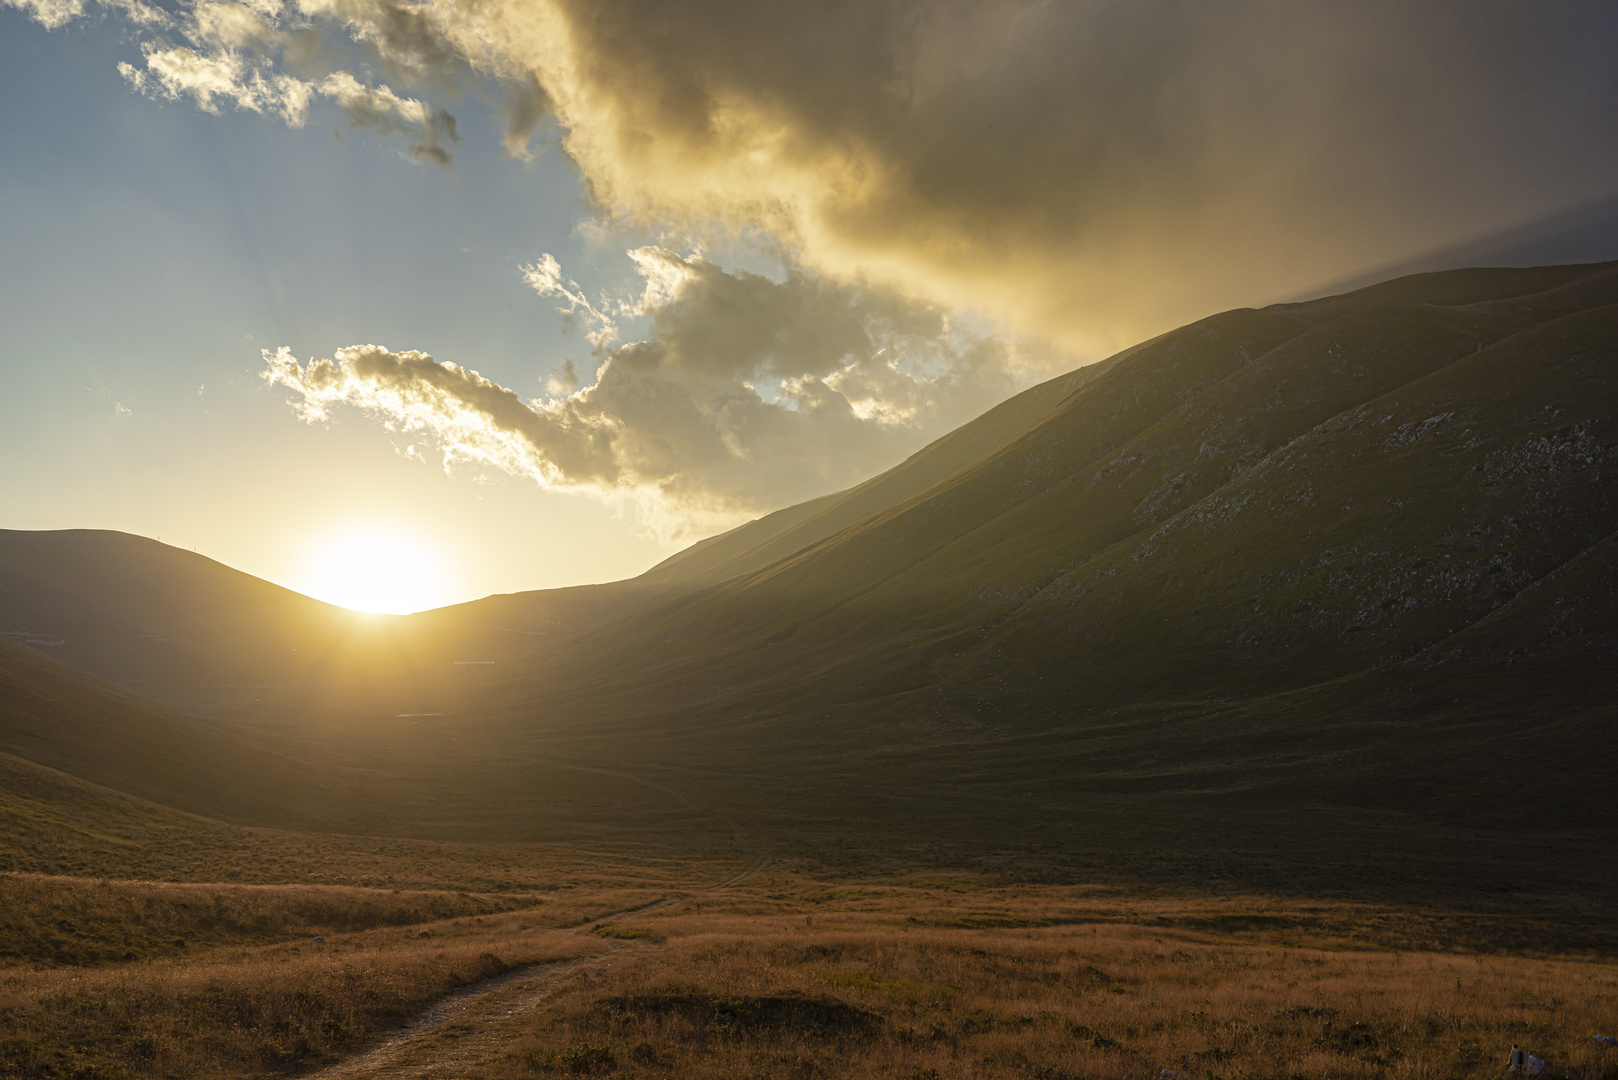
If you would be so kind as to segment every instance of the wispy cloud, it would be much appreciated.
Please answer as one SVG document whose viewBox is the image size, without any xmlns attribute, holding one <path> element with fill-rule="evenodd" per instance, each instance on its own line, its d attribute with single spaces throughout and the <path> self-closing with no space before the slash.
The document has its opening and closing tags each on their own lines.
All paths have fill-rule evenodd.
<svg viewBox="0 0 1618 1080">
<path fill-rule="evenodd" d="M 564 278 L 558 261 L 550 253 L 544 253 L 536 262 L 519 267 L 524 282 L 540 296 L 559 300 L 563 303 L 559 309 L 570 321 L 572 328 L 580 330 L 595 347 L 617 337 L 617 320 L 623 314 L 622 306 L 606 301 L 593 302 L 575 280 Z"/>
<path fill-rule="evenodd" d="M 393 429 L 429 437 L 441 450 L 448 468 L 469 462 L 532 478 L 549 489 L 587 491 L 632 505 L 645 525 L 673 539 L 704 534 L 769 509 L 855 482 L 974 414 L 1052 365 L 1053 357 L 952 331 L 943 312 L 886 290 L 839 285 L 797 273 L 782 281 L 726 271 L 703 259 L 648 247 L 634 252 L 646 290 L 621 308 L 652 317 L 647 340 L 602 346 L 593 384 L 568 393 L 529 401 L 477 373 L 424 354 L 357 345 L 302 365 L 287 349 L 265 353 L 267 382 L 293 391 L 293 405 L 306 421 L 328 421 L 341 406 L 363 410 Z M 595 313 L 610 305 L 588 299 L 548 255 L 524 271 L 542 292 Z"/>
<path fill-rule="evenodd" d="M 453 80 L 464 81 L 468 66 L 451 58 L 445 36 L 423 24 L 425 7 L 410 16 L 403 7 L 352 21 L 332 5 L 264 0 L 197 0 L 172 13 L 137 0 L 94 0 L 96 8 L 118 12 L 141 27 L 167 33 L 141 42 L 142 64 L 120 62 L 118 71 L 141 93 L 170 100 L 188 99 L 205 112 L 218 113 L 225 107 L 278 116 L 293 128 L 304 126 L 314 102 L 323 98 L 337 104 L 353 127 L 384 135 L 402 134 L 408 141 L 408 155 L 425 162 L 448 165 L 458 136 L 454 117 L 445 108 L 399 93 L 387 84 L 330 64 L 344 50 L 332 48 L 334 21 L 346 28 L 361 59 L 409 81 L 442 90 Z M 23 10 L 51 29 L 87 14 L 86 0 L 0 0 Z"/>
<path fill-rule="evenodd" d="M 403 133 L 412 140 L 409 145 L 411 155 L 434 164 L 447 165 L 453 157 L 447 145 L 458 141 L 455 120 L 446 110 L 428 106 L 416 99 L 402 98 L 386 86 L 370 86 L 362 84 L 347 71 L 331 74 L 318 84 L 318 92 L 333 98 L 344 110 L 353 126 L 369 130 L 379 134 Z"/>
<path fill-rule="evenodd" d="M 161 8 L 147 4 L 140 0 L 94 0 L 93 4 L 86 0 L 0 0 L 5 5 L 22 10 L 48 29 L 55 29 L 84 16 L 88 11 L 95 10 L 116 13 L 141 27 L 158 28 L 170 25 L 170 16 Z"/>
</svg>

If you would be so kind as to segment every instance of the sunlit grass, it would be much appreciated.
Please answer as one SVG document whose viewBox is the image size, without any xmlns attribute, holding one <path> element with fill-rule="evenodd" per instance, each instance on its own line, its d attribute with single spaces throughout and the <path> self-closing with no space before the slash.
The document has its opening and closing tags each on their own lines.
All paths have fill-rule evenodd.
<svg viewBox="0 0 1618 1080">
<path fill-rule="evenodd" d="M 1110 1078 L 1155 1077 L 1168 1068 L 1179 1078 L 1408 1076 L 1441 1079 L 1500 1076 L 1511 1044 L 1519 1043 L 1551 1062 L 1558 1075 L 1618 1077 L 1618 1055 L 1597 1048 L 1589 1034 L 1616 1026 L 1618 971 L 1612 964 L 1401 951 L 1292 948 L 1261 942 L 1211 942 L 1196 934 L 1119 922 L 1012 930 L 977 930 L 913 923 L 889 914 L 764 915 L 693 911 L 644 921 L 668 942 L 608 974 L 601 985 L 571 983 L 550 1000 L 493 1075 L 511 1078 L 596 1072 L 652 1077 L 900 1077 L 912 1080 L 958 1077 Z M 1182 904 L 1147 904 L 1135 917 L 1186 913 Z M 1046 899 L 1022 909 L 1032 919 L 1051 914 Z"/>
<path fill-rule="evenodd" d="M 620 884 L 515 894 L 301 885 L 174 884 L 0 875 L 0 938 L 12 959 L 0 968 L 0 1076 L 201 1078 L 297 1074 L 348 1057 L 456 988 L 532 963 L 614 953 L 592 978 L 559 978 L 510 1036 L 503 1027 L 456 1067 L 463 1080 L 511 1080 L 531 1076 L 738 1077 L 1059 1078 L 1215 1080 L 1404 1077 L 1445 1080 L 1497 1078 L 1513 1042 L 1550 1062 L 1557 1077 L 1618 1080 L 1618 1057 L 1589 1038 L 1618 1030 L 1618 967 L 1607 952 L 1558 952 L 1548 936 L 1535 956 L 1521 953 L 1513 919 L 1251 895 L 1190 895 L 1096 886 L 1008 885 L 963 872 L 827 880 L 793 864 L 773 864 L 739 885 L 715 891 L 682 879 L 659 891 L 631 871 Z M 666 904 L 632 913 L 660 895 Z"/>
</svg>

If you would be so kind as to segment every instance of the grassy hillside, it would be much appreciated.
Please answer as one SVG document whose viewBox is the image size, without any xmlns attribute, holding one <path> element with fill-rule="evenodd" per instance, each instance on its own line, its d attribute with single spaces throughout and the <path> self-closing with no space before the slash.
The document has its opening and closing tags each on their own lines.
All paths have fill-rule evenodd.
<svg viewBox="0 0 1618 1080">
<path fill-rule="evenodd" d="M 763 570 L 667 603 L 659 617 L 611 628 L 590 646 L 659 658 L 658 678 L 683 662 L 740 679 L 840 671 L 839 680 L 889 693 L 942 684 L 989 696 L 1026 692 L 1030 678 L 1089 707 L 1139 699 L 1142 694 L 1275 691 L 1411 655 L 1470 625 L 1605 537 L 1618 522 L 1605 490 L 1616 381 L 1611 372 L 1618 274 L 1604 267 L 1545 294 L 1448 307 L 1399 303 L 1341 312 L 1342 303 L 1222 315 L 1164 337 L 1075 394 L 1036 428 L 934 489 Z"/>
<path fill-rule="evenodd" d="M 195 598 L 173 577 L 149 613 L 118 581 L 171 555 L 104 567 L 109 611 L 130 626 L 174 625 L 174 642 L 224 641 L 207 662 L 249 662 L 261 626 L 324 626 L 326 655 L 366 655 L 335 681 L 290 664 L 284 685 L 215 689 L 206 722 L 72 681 L 63 667 L 0 651 L 12 697 L 6 751 L 189 809 L 278 826 L 405 837 L 618 843 L 630 837 L 690 850 L 790 852 L 836 865 L 967 864 L 1006 874 L 1059 879 L 1240 883 L 1267 891 L 1437 897 L 1510 909 L 1557 904 L 1567 918 L 1606 917 L 1618 869 L 1600 854 L 1618 838 L 1618 730 L 1610 707 L 1618 668 L 1613 538 L 1618 516 L 1618 266 L 1425 274 L 1321 301 L 1223 313 L 1143 344 L 1103 367 L 1031 390 L 867 484 L 728 533 L 634 582 L 490 599 L 390 623 L 390 644 L 343 650 L 340 617 L 198 567 L 239 591 Z M 451 663 L 460 649 L 501 660 L 470 677 Z M 64 719 L 41 725 L 40 697 L 57 702 Z M 208 603 L 248 612 L 211 624 Z"/>
<path fill-rule="evenodd" d="M 691 546 L 634 581 L 493 596 L 404 618 L 355 613 L 305 597 L 195 554 L 142 537 L 100 530 L 0 531 L 0 635 L 162 700 L 193 706 L 244 696 L 218 693 L 222 687 L 261 689 L 263 684 L 339 684 L 352 689 L 389 684 L 400 674 L 450 676 L 455 661 L 474 659 L 509 663 L 602 624 L 673 590 L 715 582 L 763 566 L 912 496 L 976 461 L 1043 418 L 1074 390 L 1118 362 L 1116 357 L 1031 387 L 863 485 L 783 510 Z"/>
<path fill-rule="evenodd" d="M 187 716 L 108 684 L 80 670 L 7 641 L 0 641 L 0 751 L 136 795 L 155 797 L 172 806 L 189 810 L 223 810 L 245 818 L 297 813 L 302 787 L 315 784 L 283 750 L 243 729 Z"/>
<path fill-rule="evenodd" d="M 10 1076 L 260 1077 L 318 1075 L 510 1077 L 596 1075 L 671 1077 L 810 1076 L 1137 1077 L 1143 1072 L 1287 1069 L 1287 1075 L 1370 1077 L 1432 1069 L 1459 1080 L 1496 1076 L 1513 1041 L 1552 1062 L 1555 1074 L 1611 1080 L 1618 1068 L 1588 1034 L 1610 1029 L 1611 927 L 1574 931 L 1535 919 L 1493 919 L 1442 911 L 1236 895 L 1148 895 L 1136 890 L 998 883 L 968 874 L 829 880 L 774 866 L 731 889 L 671 888 L 651 907 L 645 890 L 577 889 L 520 897 L 302 886 L 185 885 L 0 877 L 0 972 L 0 1073 Z M 4 948 L 15 941 L 33 963 L 6 963 Z M 397 1026 L 432 1003 L 433 1013 L 405 1031 Z"/>
<path fill-rule="evenodd" d="M 579 640 L 529 677 L 491 689 L 514 738 L 555 732 L 562 719 L 615 739 L 618 760 L 679 770 L 786 836 L 960 852 L 1016 842 L 1096 867 L 1172 852 L 1209 872 L 1284 877 L 1304 861 L 1338 879 L 1477 888 L 1521 861 L 1561 863 L 1570 889 L 1608 880 L 1590 861 L 1617 826 L 1618 728 L 1612 723 L 1612 587 L 1607 573 L 1618 479 L 1618 270 L 1603 266 L 1425 276 L 1311 304 L 1225 313 L 1151 342 L 1078 391 L 1027 432 L 936 486 L 758 571 L 665 599 Z"/>
<path fill-rule="evenodd" d="M 789 507 L 687 548 L 642 575 L 645 582 L 672 585 L 710 584 L 765 567 L 917 495 L 984 458 L 1046 418 L 1074 392 L 1139 349 L 1139 345 L 1105 361 L 1080 368 L 1026 390 L 924 448 L 899 465 L 851 489 Z"/>
<path fill-rule="evenodd" d="M 37 856 L 72 837 L 78 822 L 99 836 L 106 829 L 89 823 L 123 806 L 105 802 L 107 789 L 153 801 L 164 814 L 177 810 L 235 824 L 354 835 L 478 842 L 592 842 L 611 837 L 619 847 L 657 846 L 685 857 L 739 857 L 734 823 L 640 777 L 542 754 L 517 754 L 474 719 L 442 712 L 380 713 L 346 695 L 275 708 L 236 722 L 191 716 L 142 698 L 21 646 L 0 640 L 0 760 L 10 762 L 12 792 L 39 789 L 23 801 L 34 810 L 12 808 L 18 823 L 36 822 L 9 838 L 32 851 L 17 867 L 50 870 Z M 57 781 L 65 774 L 91 782 L 92 796 Z"/>
</svg>

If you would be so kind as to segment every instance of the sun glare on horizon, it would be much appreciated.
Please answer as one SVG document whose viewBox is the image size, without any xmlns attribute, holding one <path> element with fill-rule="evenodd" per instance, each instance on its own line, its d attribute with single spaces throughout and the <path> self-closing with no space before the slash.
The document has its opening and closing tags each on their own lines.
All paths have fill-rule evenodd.
<svg viewBox="0 0 1618 1080">
<path fill-rule="evenodd" d="M 383 614 L 406 614 L 455 602 L 448 559 L 408 531 L 386 526 L 357 526 L 326 534 L 310 546 L 297 589 L 314 598 L 358 611 Z"/>
</svg>

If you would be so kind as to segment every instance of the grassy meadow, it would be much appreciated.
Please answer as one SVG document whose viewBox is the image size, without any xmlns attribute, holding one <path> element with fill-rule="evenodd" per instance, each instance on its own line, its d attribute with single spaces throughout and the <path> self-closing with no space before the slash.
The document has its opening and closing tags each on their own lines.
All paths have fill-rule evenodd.
<svg viewBox="0 0 1618 1080">
<path fill-rule="evenodd" d="M 113 882 L 6 873 L 0 879 L 0 1077 L 235 1076 L 293 1072 L 353 1050 L 455 989 L 528 965 L 602 954 L 611 946 L 598 936 L 565 932 L 607 912 L 640 906 L 661 895 L 636 888 L 561 888 L 542 896 L 364 889 L 359 887 Z"/>
<path fill-rule="evenodd" d="M 13 873 L 0 877 L 0 1078 L 303 1076 L 347 1059 L 444 996 L 495 977 L 524 978 L 528 964 L 563 964 L 549 992 L 502 1028 L 461 1025 L 443 1036 L 486 1036 L 442 1075 L 493 1080 L 538 1076 L 667 1077 L 1133 1078 L 1342 1077 L 1499 1077 L 1513 1042 L 1550 1061 L 1555 1076 L 1618 1079 L 1618 1054 L 1590 1040 L 1618 1029 L 1618 963 L 1607 949 L 1526 954 L 1491 936 L 1492 919 L 1444 912 L 1254 896 L 1178 895 L 1110 887 L 1007 884 L 968 874 L 828 878 L 809 866 L 778 862 L 723 890 L 684 880 L 653 890 L 642 878 L 529 893 L 373 889 L 356 886 L 112 881 Z M 380 1070 L 355 1076 L 439 1076 L 439 1072 Z"/>
<path fill-rule="evenodd" d="M 20 965 L 0 970 L 0 1077 L 225 1077 L 296 1073 L 317 1062 L 358 1049 L 377 1032 L 406 1020 L 433 1001 L 467 984 L 509 972 L 514 966 L 569 959 L 604 950 L 600 940 L 542 933 L 531 915 L 525 918 L 453 920 L 416 927 L 389 928 L 257 947 L 222 947 L 182 958 L 82 968 L 31 968 Z"/>
<path fill-rule="evenodd" d="M 1618 1052 L 1600 1050 L 1588 1036 L 1613 1027 L 1618 1013 L 1618 968 L 1606 961 L 1538 959 L 1281 944 L 1258 932 L 1216 936 L 1116 920 L 1037 927 L 987 926 L 994 919 L 967 915 L 943 923 L 841 905 L 812 915 L 697 909 L 632 924 L 665 942 L 595 983 L 572 983 L 555 995 L 487 1077 L 584 1074 L 655 1077 L 1129 1078 L 1174 1075 L 1180 1077 L 1489 1077 L 1503 1075 L 1507 1051 L 1514 1042 L 1551 1061 L 1558 1076 L 1618 1077 Z M 1019 911 L 1033 920 L 1066 906 L 1054 895 Z M 1163 914 L 1182 906 L 1160 900 L 1134 909 Z"/>
<path fill-rule="evenodd" d="M 1549 1062 L 1552 1080 L 1618 1080 L 1618 995 L 1618 729 L 1611 716 L 1618 671 L 1618 459 L 1618 264 L 1417 276 L 1338 298 L 1216 315 L 1015 397 L 864 485 L 785 509 L 693 547 L 633 581 L 496 597 L 400 619 L 354 616 L 156 542 L 110 533 L 1 533 L 0 678 L 0 1079 L 159 1078 L 769 1080 L 1502 1080 L 1513 1043 Z"/>
</svg>

